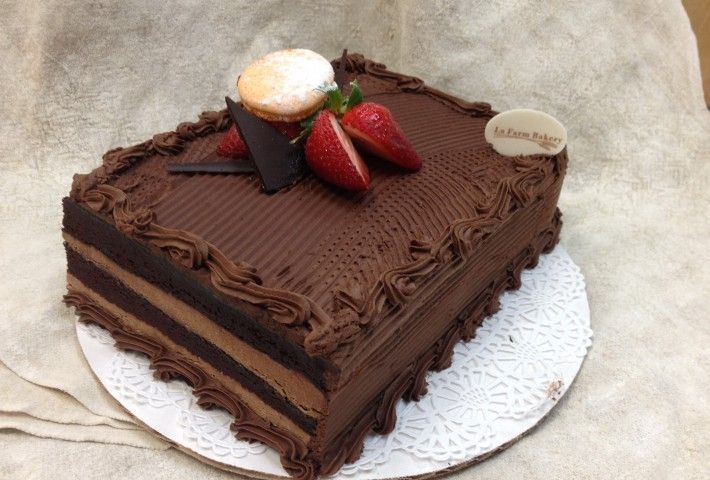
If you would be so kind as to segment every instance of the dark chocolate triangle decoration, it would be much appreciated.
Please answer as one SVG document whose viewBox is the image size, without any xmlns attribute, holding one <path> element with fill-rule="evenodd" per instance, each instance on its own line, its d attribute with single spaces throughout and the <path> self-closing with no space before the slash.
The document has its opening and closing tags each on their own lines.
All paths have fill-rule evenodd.
<svg viewBox="0 0 710 480">
<path fill-rule="evenodd" d="M 227 106 L 231 117 L 247 147 L 251 159 L 261 180 L 263 190 L 267 193 L 273 193 L 296 182 L 306 171 L 306 166 L 304 152 L 301 145 L 291 143 L 289 138 L 281 133 L 276 128 L 245 110 L 243 106 L 226 97 Z"/>
<path fill-rule="evenodd" d="M 337 68 L 335 72 L 335 81 L 342 92 L 345 87 L 345 85 L 347 78 L 347 49 L 344 49 Z"/>
</svg>

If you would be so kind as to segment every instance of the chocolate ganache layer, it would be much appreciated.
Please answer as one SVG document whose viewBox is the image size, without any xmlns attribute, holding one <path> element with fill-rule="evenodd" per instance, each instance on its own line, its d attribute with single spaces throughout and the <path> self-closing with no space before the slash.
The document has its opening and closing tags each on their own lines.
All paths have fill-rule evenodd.
<svg viewBox="0 0 710 480">
<path fill-rule="evenodd" d="M 425 391 L 425 371 L 448 367 L 455 342 L 470 339 L 483 318 L 496 310 L 501 291 L 518 287 L 522 269 L 534 265 L 540 253 L 557 243 L 561 221 L 556 206 L 567 162 L 566 150 L 555 156 L 503 157 L 486 143 L 482 132 L 493 114 L 488 104 L 463 101 L 425 85 L 420 79 L 392 72 L 354 53 L 334 62 L 336 70 L 359 82 L 366 99 L 389 107 L 425 164 L 420 172 L 408 174 L 367 156 L 371 171 L 371 190 L 357 194 L 342 192 L 309 175 L 273 196 L 262 193 L 257 175 L 168 174 L 167 165 L 191 164 L 210 158 L 231 122 L 225 112 L 204 112 L 196 123 L 186 123 L 133 147 L 108 151 L 101 166 L 89 174 L 76 176 L 70 197 L 64 199 L 64 228 L 69 270 L 69 304 L 76 305 L 82 317 L 110 329 L 119 346 L 147 353 L 159 374 L 185 376 L 205 403 L 222 406 L 234 415 L 237 436 L 259 440 L 278 449 L 288 473 L 303 479 L 334 472 L 359 456 L 364 436 L 371 429 L 384 433 L 395 427 L 394 405 L 399 398 L 417 400 Z"/>
</svg>

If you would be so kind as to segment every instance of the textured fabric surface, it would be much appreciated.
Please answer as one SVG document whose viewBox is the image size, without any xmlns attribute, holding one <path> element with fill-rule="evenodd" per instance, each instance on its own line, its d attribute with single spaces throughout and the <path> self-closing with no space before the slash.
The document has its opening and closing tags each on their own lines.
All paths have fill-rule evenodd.
<svg viewBox="0 0 710 480">
<path fill-rule="evenodd" d="M 710 115 L 704 105 L 694 36 L 679 1 L 536 2 L 514 1 L 353 2 L 246 2 L 205 7 L 189 2 L 41 2 L 0 2 L 0 272 L 0 478 L 227 478 L 232 476 L 193 460 L 140 430 L 97 384 L 79 351 L 71 313 L 59 302 L 64 291 L 65 261 L 60 237 L 61 199 L 68 191 L 73 173 L 94 169 L 106 149 L 134 144 L 208 109 L 221 108 L 224 94 L 235 94 L 234 78 L 251 60 L 272 50 L 292 46 L 311 48 L 333 59 L 344 46 L 468 99 L 490 101 L 497 110 L 526 106 L 550 112 L 568 126 L 570 165 L 560 204 L 564 214 L 562 242 L 586 276 L 596 339 L 574 386 L 538 430 L 503 453 L 451 478 L 703 478 L 709 469 L 710 411 L 707 376 L 709 331 L 707 294 L 710 286 L 709 256 Z"/>
</svg>

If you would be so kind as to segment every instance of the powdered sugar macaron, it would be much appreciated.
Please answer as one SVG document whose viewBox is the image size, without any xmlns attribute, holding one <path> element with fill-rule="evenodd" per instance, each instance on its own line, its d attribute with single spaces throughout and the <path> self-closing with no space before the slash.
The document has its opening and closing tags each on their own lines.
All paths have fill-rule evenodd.
<svg viewBox="0 0 710 480">
<path fill-rule="evenodd" d="M 242 103 L 247 110 L 268 121 L 297 122 L 310 116 L 322 106 L 327 96 L 317 88 L 332 84 L 334 80 L 334 71 L 329 61 L 313 51 L 305 49 L 288 49 L 270 53 L 249 65 L 237 80 L 237 86 Z"/>
</svg>

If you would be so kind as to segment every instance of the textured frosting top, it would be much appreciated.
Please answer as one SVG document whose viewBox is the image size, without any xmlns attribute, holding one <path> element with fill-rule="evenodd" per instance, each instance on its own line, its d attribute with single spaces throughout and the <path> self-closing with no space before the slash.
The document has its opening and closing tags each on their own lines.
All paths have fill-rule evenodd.
<svg viewBox="0 0 710 480">
<path fill-rule="evenodd" d="M 555 157 L 501 157 L 490 148 L 482 134 L 492 113 L 489 104 L 463 101 L 427 86 L 417 78 L 391 72 L 383 66 L 354 53 L 346 58 L 350 78 L 357 77 L 367 99 L 389 107 L 425 163 L 422 171 L 411 175 L 371 158 L 372 189 L 362 194 L 343 193 L 312 176 L 272 196 L 261 194 L 256 176 L 167 175 L 166 162 L 196 162 L 215 148 L 230 121 L 224 112 L 204 113 L 197 123 L 190 123 L 131 148 L 111 150 L 104 157 L 104 165 L 87 176 L 77 176 L 71 196 L 112 220 L 121 230 L 166 252 L 183 266 L 196 271 L 202 281 L 305 348 L 310 355 L 327 357 L 339 364 L 356 351 L 360 332 L 379 322 L 408 316 L 407 306 L 410 300 L 426 293 L 429 281 L 464 261 L 486 235 L 490 234 L 515 210 L 532 202 L 548 185 L 547 178 L 565 168 L 566 151 Z"/>
</svg>

